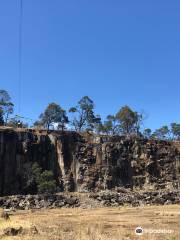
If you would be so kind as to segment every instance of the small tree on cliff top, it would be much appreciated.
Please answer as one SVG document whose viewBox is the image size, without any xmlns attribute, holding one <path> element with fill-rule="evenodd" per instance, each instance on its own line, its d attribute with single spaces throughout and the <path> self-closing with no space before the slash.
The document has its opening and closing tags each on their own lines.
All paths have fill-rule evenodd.
<svg viewBox="0 0 180 240">
<path fill-rule="evenodd" d="M 146 128 L 145 130 L 144 128 L 143 136 L 148 139 L 151 137 L 152 131 L 150 128 Z"/>
<path fill-rule="evenodd" d="M 117 120 L 115 116 L 113 115 L 108 115 L 106 119 L 101 127 L 101 132 L 102 132 L 108 135 L 114 135 L 119 134 L 120 130 L 120 128 Z"/>
<path fill-rule="evenodd" d="M 13 113 L 14 104 L 11 102 L 11 98 L 9 94 L 6 90 L 0 90 L 0 103 L 1 115 L 3 115 L 4 121 L 6 124 L 9 118 L 9 115 Z"/>
<path fill-rule="evenodd" d="M 180 124 L 174 123 L 172 123 L 171 126 L 171 132 L 173 136 L 173 139 L 180 140 Z"/>
<path fill-rule="evenodd" d="M 50 126 L 51 126 L 56 123 L 59 125 L 62 130 L 64 129 L 66 124 L 68 123 L 68 118 L 66 114 L 66 111 L 62 109 L 59 105 L 55 103 L 52 103 L 48 105 L 44 112 L 40 116 L 40 120 L 39 122 L 43 125 L 49 130 Z"/>
<path fill-rule="evenodd" d="M 100 124 L 100 117 L 94 115 L 94 104 L 92 100 L 87 96 L 84 96 L 78 103 L 76 107 L 73 107 L 69 109 L 69 112 L 76 114 L 72 122 L 72 124 L 76 131 L 80 131 L 88 129 L 94 129 L 95 124 L 99 122 Z"/>
<path fill-rule="evenodd" d="M 139 133 L 141 123 L 142 119 L 142 114 L 140 114 L 134 111 L 129 107 L 127 106 L 125 106 L 121 108 L 116 115 L 116 118 L 119 122 L 122 133 L 124 134 Z"/>
<path fill-rule="evenodd" d="M 168 127 L 169 126 L 162 126 L 162 127 L 156 130 L 155 131 L 152 135 L 152 138 L 163 140 L 169 139 L 170 137 L 170 131 Z"/>
</svg>

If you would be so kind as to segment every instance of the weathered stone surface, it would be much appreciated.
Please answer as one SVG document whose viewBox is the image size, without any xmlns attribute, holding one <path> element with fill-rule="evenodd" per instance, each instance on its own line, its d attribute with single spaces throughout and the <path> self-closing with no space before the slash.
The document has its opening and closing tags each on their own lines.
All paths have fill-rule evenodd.
<svg viewBox="0 0 180 240">
<path fill-rule="evenodd" d="M 75 197 L 71 196 L 59 195 L 47 195 L 49 196 L 41 195 L 21 195 L 13 196 L 14 195 L 10 196 L 0 197 L 0 207 L 11 210 L 17 209 L 22 210 L 36 209 L 47 208 L 51 208 L 70 207 L 78 207 L 79 205 L 79 199 Z"/>
<path fill-rule="evenodd" d="M 143 192 L 139 193 L 131 191 L 124 192 L 103 191 L 105 192 L 91 194 L 89 197 L 99 201 L 100 202 L 104 205 L 107 206 L 116 206 L 128 204 L 133 206 L 146 205 L 156 205 L 175 204 L 179 204 L 180 202 L 180 191 L 167 191 L 163 192 L 159 191 L 147 192 Z"/>
<path fill-rule="evenodd" d="M 102 136 L 95 136 L 92 134 L 87 134 L 81 135 L 75 132 L 39 131 L 24 129 L 17 131 L 10 129 L 0 129 L 0 195 L 25 194 L 29 194 L 28 190 L 24 188 L 24 178 L 23 174 L 25 169 L 28 169 L 29 164 L 36 162 L 45 170 L 52 170 L 58 186 L 59 191 L 65 191 L 69 192 L 76 191 L 83 192 L 100 191 L 108 189 L 115 189 L 119 187 L 124 187 L 134 189 L 173 189 L 177 189 L 180 184 L 180 152 L 177 147 L 177 143 L 162 141 L 149 141 L 145 139 L 134 137 L 128 138 L 117 136 L 112 137 Z"/>
<path fill-rule="evenodd" d="M 154 205 L 179 204 L 180 204 L 180 191 L 172 191 L 168 190 L 162 191 L 149 191 L 145 192 L 143 191 L 139 192 L 126 189 L 120 188 L 115 191 L 108 190 L 99 192 L 76 196 L 76 193 L 69 196 L 64 193 L 61 195 L 51 195 L 47 196 L 39 195 L 30 195 L 6 196 L 0 198 L 0 207 L 5 209 L 6 211 L 19 210 L 28 210 L 32 209 L 33 210 L 37 209 L 60 208 L 64 207 L 65 208 L 84 207 L 82 208 L 110 206 L 113 207 L 127 205 L 131 206 Z"/>
</svg>

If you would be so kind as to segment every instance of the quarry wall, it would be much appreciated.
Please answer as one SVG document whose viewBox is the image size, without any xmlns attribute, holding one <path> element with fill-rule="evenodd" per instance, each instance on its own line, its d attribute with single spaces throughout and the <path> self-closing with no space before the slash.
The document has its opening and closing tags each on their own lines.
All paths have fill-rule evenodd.
<svg viewBox="0 0 180 240">
<path fill-rule="evenodd" d="M 79 134 L 75 132 L 39 131 L 24 129 L 15 130 L 10 128 L 0 128 L 0 195 L 7 195 L 25 193 L 29 193 L 24 190 L 24 174 L 32 163 L 37 162 L 43 169 L 52 170 L 58 186 L 58 191 L 71 191 L 86 192 L 97 191 L 107 189 L 115 189 L 119 187 L 125 187 L 135 189 L 147 189 L 179 188 L 180 170 L 180 152 L 176 144 L 172 142 L 142 139 L 144 138 L 116 136 L 112 137 L 106 136 L 98 136 L 91 134 Z"/>
</svg>

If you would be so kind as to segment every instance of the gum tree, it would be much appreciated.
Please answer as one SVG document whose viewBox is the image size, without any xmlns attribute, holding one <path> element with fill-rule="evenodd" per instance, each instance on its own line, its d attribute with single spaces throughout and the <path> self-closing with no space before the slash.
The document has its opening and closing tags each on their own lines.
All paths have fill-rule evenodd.
<svg viewBox="0 0 180 240">
<path fill-rule="evenodd" d="M 45 110 L 44 113 L 41 114 L 39 118 L 41 119 L 36 123 L 41 124 L 49 130 L 49 128 L 55 124 L 58 124 L 59 128 L 62 128 L 60 129 L 64 130 L 65 126 L 69 121 L 68 122 L 68 118 L 66 114 L 66 111 L 59 106 L 58 104 L 54 103 L 50 103 Z"/>
<path fill-rule="evenodd" d="M 5 123 L 6 125 L 9 118 L 9 115 L 13 113 L 14 105 L 11 101 L 11 98 L 9 94 L 6 90 L 0 90 L 0 105 L 1 113 L 3 117 Z"/>
<path fill-rule="evenodd" d="M 84 130 L 92 130 L 94 129 L 96 124 L 100 123 L 101 120 L 99 116 L 95 116 L 94 111 L 94 103 L 88 96 L 84 96 L 79 100 L 77 105 L 76 106 L 69 109 L 69 112 L 74 114 L 75 115 L 71 123 L 75 130 L 80 132 Z"/>
</svg>

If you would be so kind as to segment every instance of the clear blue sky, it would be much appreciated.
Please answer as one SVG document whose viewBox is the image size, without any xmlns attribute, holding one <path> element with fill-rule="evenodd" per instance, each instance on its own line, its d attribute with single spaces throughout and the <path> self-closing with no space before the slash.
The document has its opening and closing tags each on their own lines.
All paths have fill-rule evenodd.
<svg viewBox="0 0 180 240">
<path fill-rule="evenodd" d="M 74 105 L 84 95 L 89 95 L 94 101 L 96 105 L 96 113 L 100 113 L 103 118 L 107 115 L 116 113 L 119 108 L 126 104 L 136 110 L 144 110 L 149 115 L 145 123 L 146 127 L 156 128 L 174 121 L 179 122 L 180 116 L 180 0 L 153 0 L 149 1 L 141 0 L 34 0 L 23 0 L 23 27 L 22 80 L 22 98 L 21 115 L 36 119 L 49 102 L 56 102 L 66 109 Z M 18 101 L 18 36 L 19 0 L 0 0 L 0 89 L 7 89 L 16 105 Z"/>
</svg>

